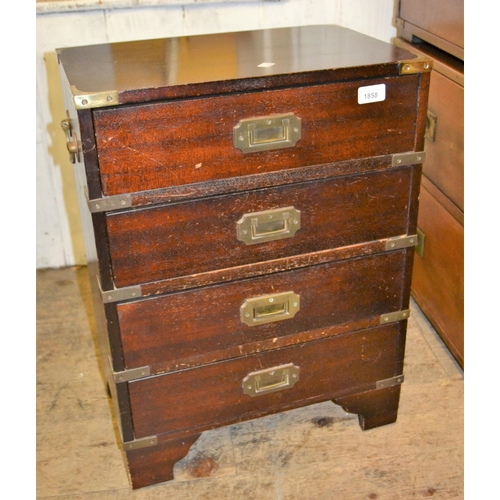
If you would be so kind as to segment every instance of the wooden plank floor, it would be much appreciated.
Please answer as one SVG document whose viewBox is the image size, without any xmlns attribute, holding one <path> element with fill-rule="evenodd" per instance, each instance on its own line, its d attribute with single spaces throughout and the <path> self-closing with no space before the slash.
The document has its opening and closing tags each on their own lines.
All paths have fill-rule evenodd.
<svg viewBox="0 0 500 500">
<path fill-rule="evenodd" d="M 145 500 L 310 500 L 356 499 L 403 500 L 423 498 L 458 499 L 464 497 L 463 436 L 463 373 L 414 303 L 409 323 L 405 372 L 398 421 L 394 424 L 363 432 L 358 425 L 356 415 L 348 414 L 331 401 L 204 433 L 185 458 L 177 464 L 173 481 L 134 491 L 130 488 L 116 437 L 116 425 L 111 416 L 110 406 L 98 367 L 96 355 L 89 286 L 86 268 L 55 269 L 37 272 L 37 498 L 64 500 L 124 499 Z"/>
</svg>

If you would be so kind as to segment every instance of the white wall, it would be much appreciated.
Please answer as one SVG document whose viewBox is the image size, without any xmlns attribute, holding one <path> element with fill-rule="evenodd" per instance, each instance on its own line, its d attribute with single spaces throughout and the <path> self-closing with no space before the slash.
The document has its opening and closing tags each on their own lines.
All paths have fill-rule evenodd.
<svg viewBox="0 0 500 500">
<path fill-rule="evenodd" d="M 37 162 L 37 268 L 47 268 L 86 264 L 72 169 L 65 146 L 65 137 L 59 125 L 65 114 L 55 54 L 55 48 L 138 39 L 145 39 L 219 32 L 315 24 L 338 24 L 388 42 L 396 33 L 393 23 L 395 0 L 277 0 L 271 1 L 242 0 L 38 0 L 36 24 L 37 134 L 36 158 Z"/>
</svg>

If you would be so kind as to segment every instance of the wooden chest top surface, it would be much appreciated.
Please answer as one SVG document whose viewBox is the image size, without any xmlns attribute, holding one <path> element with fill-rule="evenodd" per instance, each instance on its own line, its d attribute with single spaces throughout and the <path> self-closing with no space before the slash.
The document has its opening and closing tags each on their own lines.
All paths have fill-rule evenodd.
<svg viewBox="0 0 500 500">
<path fill-rule="evenodd" d="M 170 38 L 106 44 L 58 49 L 58 56 L 74 94 L 115 91 L 119 97 L 119 103 L 144 102 L 161 98 L 200 95 L 214 90 L 214 83 L 219 82 L 218 92 L 268 88 L 285 85 L 326 81 L 341 77 L 365 77 L 395 74 L 401 61 L 415 59 L 415 55 L 405 50 L 342 27 L 333 25 L 308 26 Z M 296 80 L 297 74 L 302 74 L 301 81 Z"/>
</svg>

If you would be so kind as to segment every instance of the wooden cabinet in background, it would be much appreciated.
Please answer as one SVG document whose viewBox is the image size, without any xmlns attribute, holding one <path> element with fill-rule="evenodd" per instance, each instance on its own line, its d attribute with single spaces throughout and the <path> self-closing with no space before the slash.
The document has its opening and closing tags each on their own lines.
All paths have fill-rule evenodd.
<svg viewBox="0 0 500 500">
<path fill-rule="evenodd" d="M 464 27 L 463 0 L 416 1 L 412 0 L 401 0 L 397 19 L 398 37 L 393 41 L 396 45 L 433 60 L 429 93 L 429 100 L 425 146 L 426 157 L 423 173 L 418 224 L 421 235 L 421 246 L 415 258 L 412 295 L 460 365 L 464 368 L 464 60 Z"/>
</svg>

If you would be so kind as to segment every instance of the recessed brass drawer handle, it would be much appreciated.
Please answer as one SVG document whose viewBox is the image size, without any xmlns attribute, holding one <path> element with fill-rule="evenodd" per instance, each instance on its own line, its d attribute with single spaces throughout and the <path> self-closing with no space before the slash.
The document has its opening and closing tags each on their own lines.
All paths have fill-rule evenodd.
<svg viewBox="0 0 500 500">
<path fill-rule="evenodd" d="M 292 363 L 271 368 L 250 373 L 243 379 L 242 384 L 243 393 L 252 397 L 271 393 L 293 387 L 299 381 L 299 368 Z"/>
<path fill-rule="evenodd" d="M 287 238 L 295 235 L 301 224 L 300 215 L 300 211 L 292 207 L 285 207 L 276 209 L 245 214 L 237 223 L 237 239 L 248 245 Z"/>
<path fill-rule="evenodd" d="M 240 307 L 240 318 L 242 322 L 249 326 L 255 326 L 267 323 L 285 320 L 293 318 L 300 309 L 300 296 L 291 291 L 281 293 L 265 295 L 246 299 Z"/>
<path fill-rule="evenodd" d="M 233 145 L 244 153 L 273 150 L 282 148 L 293 147 L 301 137 L 301 119 L 295 116 L 294 113 L 288 113 L 259 117 L 254 117 L 240 120 L 238 124 L 233 128 Z"/>
</svg>

